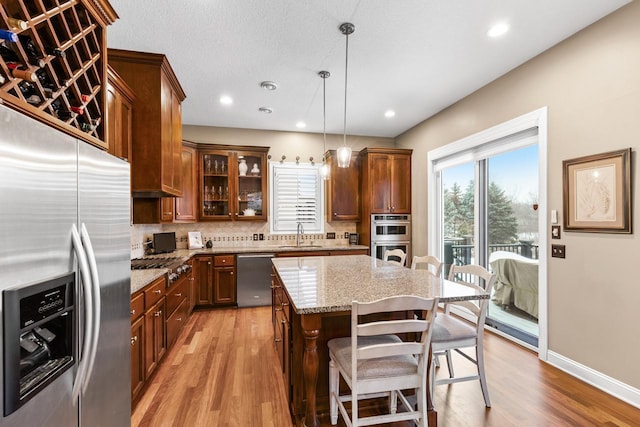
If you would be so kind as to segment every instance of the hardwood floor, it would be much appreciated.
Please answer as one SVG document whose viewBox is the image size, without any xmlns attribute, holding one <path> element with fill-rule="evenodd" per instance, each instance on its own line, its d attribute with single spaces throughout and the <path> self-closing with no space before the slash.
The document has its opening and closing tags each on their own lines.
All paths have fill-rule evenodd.
<svg viewBox="0 0 640 427">
<path fill-rule="evenodd" d="M 272 339 L 271 307 L 196 311 L 171 350 L 132 414 L 132 426 L 238 426 L 246 427 L 261 426 L 292 427 L 284 393 L 284 387 Z M 478 381 L 436 387 L 435 398 L 440 427 L 515 426 L 640 426 L 640 410 L 622 402 L 538 360 L 535 354 L 488 332 L 485 338 L 485 359 L 492 409 L 485 408 Z M 460 356 L 453 360 L 458 375 L 473 367 Z M 330 425 L 327 415 L 320 417 L 322 425 Z M 446 365 L 438 373 L 446 375 Z M 393 426 L 407 426 L 411 424 L 397 423 Z M 345 426 L 340 419 L 338 425 Z"/>
</svg>

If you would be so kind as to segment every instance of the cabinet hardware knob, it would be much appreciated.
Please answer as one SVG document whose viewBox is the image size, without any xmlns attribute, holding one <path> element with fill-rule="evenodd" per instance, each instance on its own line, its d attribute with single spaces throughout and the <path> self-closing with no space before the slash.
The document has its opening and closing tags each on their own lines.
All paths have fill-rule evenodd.
<svg viewBox="0 0 640 427">
<path fill-rule="evenodd" d="M 231 217 L 233 215 L 231 213 L 227 213 L 229 214 L 227 215 Z"/>
<path fill-rule="evenodd" d="M 275 308 L 274 311 L 282 311 L 282 308 Z"/>
<path fill-rule="evenodd" d="M 154 313 L 154 317 L 160 317 L 162 315 L 162 311 L 160 310 Z"/>
<path fill-rule="evenodd" d="M 130 312 L 131 315 L 135 315 L 136 311 L 135 309 L 132 309 Z"/>
<path fill-rule="evenodd" d="M 287 306 L 290 304 L 287 302 L 283 302 L 282 304 L 283 306 Z"/>
<path fill-rule="evenodd" d="M 163 292 L 160 290 L 154 290 L 154 293 L 158 295 L 159 295 Z"/>
<path fill-rule="evenodd" d="M 132 345 L 136 344 L 134 343 L 137 342 L 138 338 L 137 334 L 136 336 L 131 337 L 131 345 Z"/>
<path fill-rule="evenodd" d="M 278 338 L 277 339 L 276 337 L 275 342 L 281 342 L 282 340 Z"/>
<path fill-rule="evenodd" d="M 230 275 L 232 276 L 235 274 L 232 272 L 230 272 Z"/>
<path fill-rule="evenodd" d="M 334 212 L 334 216 L 337 216 L 338 215 L 337 212 Z"/>
<path fill-rule="evenodd" d="M 226 263 L 226 260 L 224 259 L 223 258 L 222 263 Z"/>
<path fill-rule="evenodd" d="M 209 265 L 211 265 L 211 262 L 206 263 Z"/>
<path fill-rule="evenodd" d="M 182 295 L 182 293 L 178 293 L 174 295 L 177 297 L 181 297 Z"/>
<path fill-rule="evenodd" d="M 182 321 L 182 318 L 180 317 L 175 319 L 177 320 L 175 321 Z"/>
<path fill-rule="evenodd" d="M 191 281 L 194 281 L 194 278 L 192 277 L 187 280 Z"/>
<path fill-rule="evenodd" d="M 284 320 L 281 320 L 281 323 L 284 324 L 286 323 L 286 320 L 282 319 Z"/>
</svg>

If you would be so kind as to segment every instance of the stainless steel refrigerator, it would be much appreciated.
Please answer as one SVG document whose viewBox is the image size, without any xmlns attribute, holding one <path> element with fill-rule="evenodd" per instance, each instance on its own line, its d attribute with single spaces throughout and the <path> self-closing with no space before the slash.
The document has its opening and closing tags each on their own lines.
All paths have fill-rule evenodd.
<svg viewBox="0 0 640 427">
<path fill-rule="evenodd" d="M 0 426 L 86 427 L 130 425 L 130 175 L 129 164 L 85 143 L 8 108 L 0 105 L 0 303 L 1 377 L 0 398 L 3 408 Z M 68 355 L 57 354 L 65 348 L 70 349 Z M 42 290 L 54 284 L 55 291 Z"/>
</svg>

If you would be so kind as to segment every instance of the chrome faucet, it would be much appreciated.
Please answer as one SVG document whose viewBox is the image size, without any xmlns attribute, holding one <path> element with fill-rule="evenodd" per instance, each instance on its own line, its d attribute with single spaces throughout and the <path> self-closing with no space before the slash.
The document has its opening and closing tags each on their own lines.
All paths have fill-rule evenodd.
<svg viewBox="0 0 640 427">
<path fill-rule="evenodd" d="M 296 242 L 296 246 L 299 247 L 301 246 L 301 236 L 304 234 L 304 230 L 303 226 L 301 222 L 298 222 L 297 225 L 297 231 Z"/>
</svg>

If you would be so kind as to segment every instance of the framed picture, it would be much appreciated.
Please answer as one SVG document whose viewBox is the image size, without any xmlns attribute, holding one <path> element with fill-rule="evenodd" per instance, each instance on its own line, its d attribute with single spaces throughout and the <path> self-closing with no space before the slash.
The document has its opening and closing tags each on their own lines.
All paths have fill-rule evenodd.
<svg viewBox="0 0 640 427">
<path fill-rule="evenodd" d="M 573 231 L 607 233 L 631 233 L 631 205 L 630 172 L 631 148 L 563 161 L 563 191 L 564 225 L 565 231 Z"/>
</svg>

